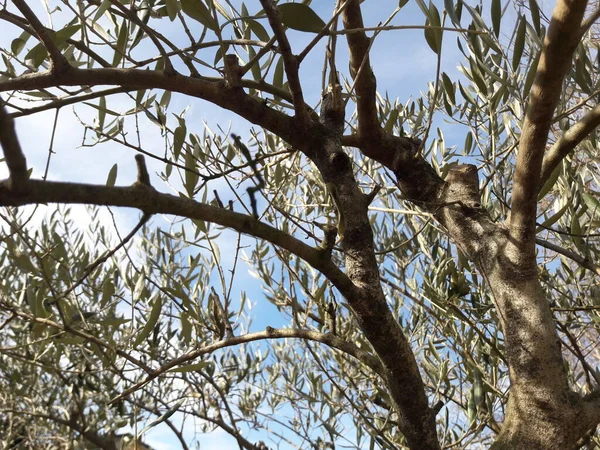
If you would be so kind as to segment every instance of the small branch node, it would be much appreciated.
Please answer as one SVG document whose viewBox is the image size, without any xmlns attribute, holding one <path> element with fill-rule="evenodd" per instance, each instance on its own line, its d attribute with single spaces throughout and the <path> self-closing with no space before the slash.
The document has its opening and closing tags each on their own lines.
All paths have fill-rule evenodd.
<svg viewBox="0 0 600 450">
<path fill-rule="evenodd" d="M 375 198 L 382 188 L 381 184 L 377 184 L 370 193 L 364 195 L 367 203 L 367 205 L 369 205 L 373 202 Z"/>
<path fill-rule="evenodd" d="M 336 314 L 336 307 L 332 300 L 328 302 L 327 311 L 329 322 L 329 326 L 331 330 L 331 333 L 335 336 L 337 336 Z"/>
<path fill-rule="evenodd" d="M 224 58 L 225 79 L 228 87 L 233 88 L 241 88 L 241 83 L 243 72 L 243 68 L 240 67 L 238 57 L 236 54 L 227 54 Z"/>
<path fill-rule="evenodd" d="M 322 99 L 320 115 L 321 117 L 321 122 L 326 125 L 331 125 L 340 133 L 342 132 L 344 124 L 345 108 L 345 104 L 342 98 L 341 86 L 338 84 L 328 86 L 327 92 L 323 94 Z"/>
<path fill-rule="evenodd" d="M 466 164 L 458 164 L 449 168 L 446 178 L 446 187 L 444 197 L 444 202 L 452 202 L 460 204 L 463 208 L 470 209 L 481 209 L 481 199 L 479 189 L 479 182 L 477 169 L 474 165 Z"/>
<path fill-rule="evenodd" d="M 144 156 L 138 153 L 135 157 L 137 168 L 137 183 L 145 186 L 152 187 L 150 181 L 150 177 L 146 165 Z"/>
<path fill-rule="evenodd" d="M 336 242 L 336 238 L 338 233 L 338 230 L 336 226 L 329 224 L 323 227 L 324 235 L 323 239 L 319 247 L 322 252 L 330 257 Z"/>
<path fill-rule="evenodd" d="M 213 190 L 214 195 L 217 203 L 220 208 L 224 208 L 224 204 L 223 204 L 222 200 L 221 200 L 217 190 Z"/>
</svg>

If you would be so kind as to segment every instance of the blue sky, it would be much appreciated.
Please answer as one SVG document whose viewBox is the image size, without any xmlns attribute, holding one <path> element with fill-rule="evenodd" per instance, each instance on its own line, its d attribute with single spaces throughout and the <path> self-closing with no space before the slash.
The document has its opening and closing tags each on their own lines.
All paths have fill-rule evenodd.
<svg viewBox="0 0 600 450">
<path fill-rule="evenodd" d="M 435 79 L 436 57 L 425 41 L 422 30 L 386 31 L 378 36 L 371 51 L 371 63 L 378 80 L 379 92 L 403 103 L 410 97 L 415 98 L 428 89 L 427 84 Z M 54 180 L 91 182 L 103 184 L 113 163 L 119 165 L 117 184 L 131 184 L 135 179 L 134 151 L 115 144 L 106 144 L 91 148 L 80 148 L 83 130 L 71 108 L 63 108 L 59 117 L 49 178 Z M 30 166 L 34 168 L 34 177 L 42 174 L 47 158 L 55 112 L 51 111 L 17 119 L 17 130 Z M 231 127 L 239 135 L 248 136 L 249 123 L 231 113 L 204 102 L 173 94 L 170 111 L 178 113 L 189 105 L 188 122 L 200 124 L 194 131 L 202 135 L 201 122 L 205 121 L 214 130 Z M 281 325 L 281 318 L 272 306 L 262 299 L 263 295 L 258 281 L 249 275 L 245 266 L 237 272 L 236 284 L 239 290 L 243 287 L 255 305 L 255 329 Z M 323 63 L 323 45 L 318 45 L 303 64 L 300 75 L 305 89 L 305 98 L 314 107 L 320 99 L 321 75 Z M 384 21 L 399 3 L 395 0 L 367 0 L 363 4 L 365 26 L 375 26 Z M 454 79 L 458 76 L 457 66 L 462 56 L 456 46 L 456 35 L 445 33 L 442 69 Z M 425 20 L 417 2 L 410 0 L 390 25 L 423 25 Z M 204 450 L 235 448 L 235 441 L 223 432 L 217 432 L 198 438 Z M 144 440 L 157 449 L 173 448 L 174 442 L 167 427 L 159 426 L 148 432 Z M 142 122 L 141 132 L 147 150 L 161 155 L 163 142 L 156 127 Z M 127 232 L 135 223 L 140 214 L 136 211 L 114 210 L 121 232 Z M 436 125 L 443 126 L 448 146 L 462 144 L 465 133 L 457 127 L 445 125 L 437 120 Z M 315 35 L 290 31 L 289 36 L 294 52 L 299 52 Z M 334 5 L 334 0 L 314 0 L 312 7 L 326 22 Z M 231 264 L 231 233 L 225 233 L 219 243 L 226 267 Z M 162 191 L 168 191 L 168 187 L 160 183 L 155 174 L 164 168 L 151 160 L 146 160 L 155 186 Z M 347 74 L 347 58 L 344 51 L 345 39 L 338 39 L 338 70 Z M 107 107 L 117 110 L 127 109 L 130 102 L 122 97 L 113 96 L 107 100 Z M 10 40 L 19 35 L 10 30 L 0 35 L 0 44 L 4 47 L 10 46 Z M 83 207 L 73 207 L 74 214 L 85 224 L 87 215 Z M 46 16 L 40 2 L 31 1 L 42 22 Z M 257 0 L 246 1 L 250 13 L 261 9 Z M 191 440 L 196 433 L 191 423 L 183 431 Z M 86 120 L 92 120 L 95 112 L 77 108 L 78 112 L 84 114 Z M 5 177 L 7 173 L 3 164 L 0 168 L 0 176 Z M 168 31 L 174 35 L 182 32 L 175 28 Z M 443 2 L 437 1 L 439 9 L 443 10 Z M 50 1 L 51 7 L 61 3 Z M 211 189 L 219 187 L 216 183 Z M 107 224 L 110 219 L 106 213 Z"/>
</svg>

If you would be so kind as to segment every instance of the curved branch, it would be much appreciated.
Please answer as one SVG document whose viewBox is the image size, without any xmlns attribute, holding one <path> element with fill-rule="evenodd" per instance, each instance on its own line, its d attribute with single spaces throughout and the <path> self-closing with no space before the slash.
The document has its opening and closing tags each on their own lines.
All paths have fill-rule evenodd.
<svg viewBox="0 0 600 450">
<path fill-rule="evenodd" d="M 600 125 L 600 106 L 596 106 L 586 114 L 583 118 L 568 129 L 563 135 L 552 147 L 547 153 L 543 160 L 539 184 L 539 186 L 543 186 L 559 163 L 596 128 Z"/>
<path fill-rule="evenodd" d="M 577 0 L 559 0 L 556 4 L 546 37 L 531 93 L 528 107 L 522 130 L 515 171 L 510 224 L 510 234 L 520 259 L 518 263 L 535 264 L 535 241 L 537 196 L 539 191 L 542 162 L 554 111 L 558 103 L 562 90 L 562 85 L 565 75 L 570 68 L 572 55 L 580 40 L 579 32 L 587 1 Z"/>
<path fill-rule="evenodd" d="M 536 238 L 536 243 L 541 246 L 548 249 L 560 254 L 572 260 L 583 267 L 589 270 L 597 275 L 600 275 L 600 266 L 574 252 L 559 246 L 551 242 L 538 238 Z"/>
<path fill-rule="evenodd" d="M 297 338 L 319 342 L 344 352 L 354 357 L 372 369 L 379 374 L 383 374 L 383 367 L 378 358 L 360 349 L 353 344 L 331 334 L 326 334 L 315 331 L 303 329 L 275 329 L 271 327 L 267 327 L 264 331 L 249 333 L 244 335 L 231 337 L 192 351 L 172 360 L 149 374 L 146 378 L 127 389 L 110 401 L 110 405 L 116 403 L 141 388 L 157 377 L 171 369 L 182 365 L 195 359 L 203 355 L 211 353 L 216 350 L 259 340 L 289 338 Z"/>
<path fill-rule="evenodd" d="M 345 274 L 319 250 L 310 246 L 282 231 L 246 215 L 197 202 L 192 200 L 158 192 L 151 187 L 137 183 L 131 186 L 121 187 L 35 180 L 29 180 L 26 192 L 18 195 L 12 192 L 7 179 L 0 183 L 0 206 L 19 206 L 28 204 L 51 203 L 83 204 L 137 208 L 148 214 L 170 214 L 215 223 L 255 237 L 264 239 L 296 255 L 321 272 L 346 296 L 354 296 L 354 286 Z"/>
<path fill-rule="evenodd" d="M 48 72 L 27 74 L 0 83 L 0 92 L 19 90 L 31 90 L 61 86 L 93 86 L 104 85 L 140 89 L 162 89 L 180 93 L 205 100 L 223 108 L 232 111 L 251 122 L 263 127 L 278 135 L 292 145 L 300 149 L 305 149 L 308 145 L 305 135 L 299 132 L 298 125 L 293 118 L 279 111 L 268 107 L 263 102 L 248 95 L 242 89 L 228 88 L 223 81 L 208 81 L 179 74 L 166 74 L 161 71 L 150 70 L 107 68 L 85 69 L 74 69 L 58 74 Z"/>
</svg>

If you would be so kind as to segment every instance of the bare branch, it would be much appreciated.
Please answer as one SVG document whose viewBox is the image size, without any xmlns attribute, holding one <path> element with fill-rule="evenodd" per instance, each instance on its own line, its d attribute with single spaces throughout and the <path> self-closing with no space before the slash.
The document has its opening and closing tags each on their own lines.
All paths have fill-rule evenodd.
<svg viewBox="0 0 600 450">
<path fill-rule="evenodd" d="M 71 67 L 66 59 L 56 45 L 50 34 L 48 29 L 43 25 L 24 0 L 12 0 L 15 5 L 27 20 L 48 52 L 52 63 L 51 71 L 54 72 L 60 73 L 67 70 Z"/>
<path fill-rule="evenodd" d="M 303 329 L 276 329 L 268 326 L 264 331 L 249 333 L 244 335 L 231 337 L 189 352 L 165 364 L 158 369 L 149 374 L 146 378 L 127 389 L 110 401 L 110 404 L 114 404 L 138 390 L 162 374 L 173 368 L 180 366 L 197 358 L 203 355 L 212 353 L 216 350 L 259 340 L 289 338 L 298 338 L 322 343 L 351 355 L 372 369 L 379 374 L 383 374 L 383 369 L 379 360 L 374 356 L 360 349 L 353 344 L 331 334 L 326 334 L 315 331 Z"/>
<path fill-rule="evenodd" d="M 371 68 L 369 55 L 370 41 L 363 30 L 347 34 L 347 39 L 350 55 L 351 74 L 355 81 L 355 88 L 357 97 L 358 125 L 358 134 L 361 139 L 370 139 L 375 146 L 380 139 L 381 127 L 378 118 L 376 103 L 376 81 L 375 76 Z M 351 0 L 342 14 L 344 29 L 360 29 L 364 28 L 361 9 L 360 0 Z"/>
<path fill-rule="evenodd" d="M 580 38 L 582 38 L 596 21 L 600 18 L 600 8 L 592 12 L 592 13 L 589 17 L 584 20 L 581 26 L 580 33 Z"/>
<path fill-rule="evenodd" d="M 539 186 L 543 186 L 554 170 L 564 158 L 594 130 L 600 125 L 600 106 L 596 106 L 590 111 L 579 121 L 569 128 L 557 142 L 552 147 L 546 154 L 543 160 L 540 178 Z"/>
<path fill-rule="evenodd" d="M 168 75 L 161 71 L 133 69 L 104 68 L 90 69 L 77 69 L 74 68 L 57 76 L 49 72 L 34 74 L 27 74 L 20 77 L 0 82 L 0 92 L 19 90 L 32 90 L 60 86 L 88 86 L 109 85 L 135 89 L 151 88 L 162 89 L 185 94 L 194 97 L 203 99 L 234 112 L 244 118 L 271 131 L 299 149 L 307 149 L 310 145 L 306 138 L 306 134 L 300 132 L 298 123 L 291 117 L 281 112 L 268 107 L 265 103 L 250 96 L 240 89 L 230 89 L 225 86 L 223 81 L 212 81 L 184 76 L 180 74 Z"/>
<path fill-rule="evenodd" d="M 26 159 L 21 147 L 15 131 L 14 122 L 7 112 L 3 104 L 0 104 L 0 143 L 2 147 L 10 175 L 9 185 L 9 189 L 13 189 L 18 192 L 24 190 L 27 183 L 27 166 Z"/>
<path fill-rule="evenodd" d="M 310 246 L 282 231 L 245 215 L 191 200 L 162 193 L 138 183 L 131 186 L 123 187 L 30 180 L 27 191 L 20 195 L 14 195 L 7 187 L 8 180 L 0 182 L 0 206 L 16 206 L 28 204 L 51 203 L 84 204 L 110 206 L 119 206 L 137 208 L 149 214 L 171 214 L 215 223 L 249 235 L 264 239 L 298 256 L 321 272 L 346 296 L 353 296 L 354 286 L 335 264 L 324 258 L 321 251 Z"/>
<path fill-rule="evenodd" d="M 536 243 L 541 246 L 548 249 L 567 257 L 583 267 L 587 269 L 600 276 L 600 266 L 587 259 L 576 253 L 564 248 L 557 245 L 551 242 L 538 238 L 536 238 Z"/>
<path fill-rule="evenodd" d="M 561 96 L 563 79 L 570 66 L 573 52 L 580 40 L 579 31 L 586 5 L 586 0 L 559 0 L 556 4 L 546 37 L 530 96 L 529 104 L 522 130 L 515 171 L 510 224 L 510 235 L 521 259 L 518 263 L 535 264 L 535 226 L 537 199 L 542 161 L 554 111 Z"/>
<path fill-rule="evenodd" d="M 292 96 L 295 113 L 301 123 L 306 123 L 309 119 L 307 108 L 303 98 L 302 88 L 299 77 L 299 59 L 293 54 L 282 23 L 279 11 L 272 0 L 260 0 L 267 16 L 271 27 L 277 40 L 284 63 L 284 67 Z"/>
<path fill-rule="evenodd" d="M 145 160 L 143 155 L 137 154 L 135 158 L 137 169 L 137 180 L 136 182 L 146 186 L 151 187 L 150 178 L 146 165 Z"/>
</svg>

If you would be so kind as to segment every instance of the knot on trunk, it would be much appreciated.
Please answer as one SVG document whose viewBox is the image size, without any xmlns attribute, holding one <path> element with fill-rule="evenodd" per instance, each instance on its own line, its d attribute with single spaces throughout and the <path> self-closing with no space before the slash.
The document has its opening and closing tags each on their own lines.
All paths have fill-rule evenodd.
<svg viewBox="0 0 600 450">
<path fill-rule="evenodd" d="M 329 85 L 326 93 L 323 94 L 320 113 L 320 122 L 336 134 L 341 134 L 344 125 L 345 109 L 344 100 L 343 102 L 341 87 L 339 84 Z"/>
<path fill-rule="evenodd" d="M 238 56 L 235 54 L 227 54 L 224 58 L 224 63 L 225 79 L 228 87 L 233 88 L 241 88 L 241 81 L 242 77 L 243 69 L 239 64 Z"/>
<path fill-rule="evenodd" d="M 456 203 L 466 209 L 482 209 L 480 193 L 478 174 L 476 166 L 469 164 L 458 164 L 449 168 L 445 180 L 445 187 L 443 201 L 447 203 Z"/>
</svg>

